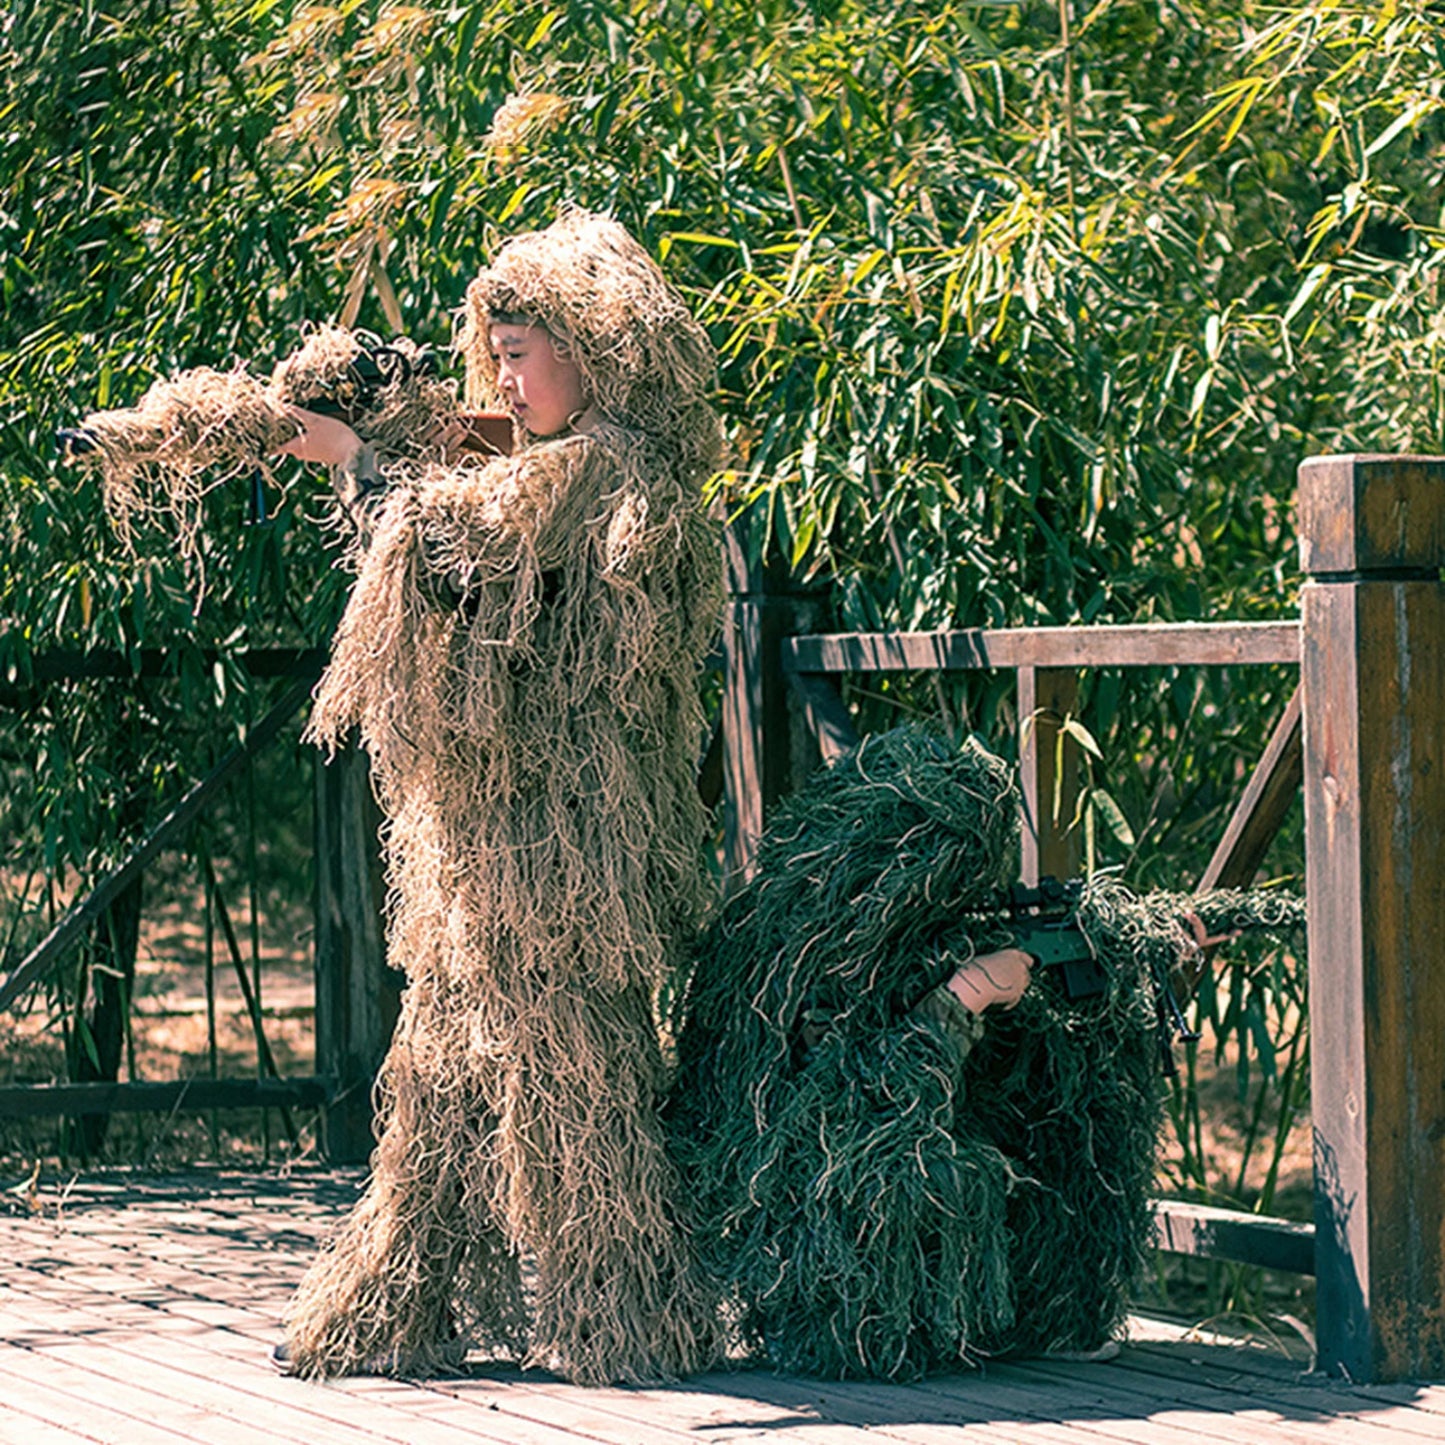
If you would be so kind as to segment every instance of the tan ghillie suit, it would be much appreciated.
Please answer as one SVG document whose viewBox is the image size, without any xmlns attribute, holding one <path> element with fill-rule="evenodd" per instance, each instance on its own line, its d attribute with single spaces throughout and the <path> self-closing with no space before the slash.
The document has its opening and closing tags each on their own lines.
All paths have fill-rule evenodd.
<svg viewBox="0 0 1445 1445">
<path fill-rule="evenodd" d="M 717 1352 L 716 1313 L 697 1283 L 654 1108 L 664 1078 L 652 1003 L 657 986 L 689 944 L 706 899 L 700 864 L 705 825 L 692 778 L 701 733 L 696 674 L 718 619 L 720 548 L 700 509 L 700 484 L 718 462 L 718 424 L 703 398 L 712 365 L 706 338 L 651 260 L 616 223 L 577 212 L 505 246 L 470 288 L 464 342 L 471 402 L 495 402 L 487 319 L 520 312 L 548 326 L 583 372 L 599 423 L 482 463 L 403 462 L 384 466 L 387 487 L 367 504 L 370 535 L 310 727 L 317 740 L 334 747 L 359 726 L 386 815 L 390 956 L 410 981 L 379 1085 L 381 1134 L 366 1195 L 306 1275 L 291 1311 L 287 1346 L 299 1372 L 422 1371 L 452 1362 L 465 1336 L 588 1383 L 678 1376 L 705 1365 Z"/>
</svg>

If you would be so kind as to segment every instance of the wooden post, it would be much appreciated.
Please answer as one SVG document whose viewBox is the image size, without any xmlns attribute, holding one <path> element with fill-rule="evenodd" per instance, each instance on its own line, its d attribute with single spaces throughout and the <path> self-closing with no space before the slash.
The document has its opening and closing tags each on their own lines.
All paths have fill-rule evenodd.
<svg viewBox="0 0 1445 1445">
<path fill-rule="evenodd" d="M 1299 470 L 1301 560 L 1308 579 L 1302 594 L 1302 673 L 1319 1349 L 1321 1367 L 1362 1382 L 1445 1377 L 1445 930 L 1439 913 L 1445 875 L 1445 546 L 1445 458 L 1341 456 L 1310 459 Z"/>
<path fill-rule="evenodd" d="M 331 1162 L 361 1162 L 368 1158 L 373 1144 L 371 1091 L 375 1075 L 388 1046 L 399 1005 L 399 979 L 386 967 L 383 916 L 384 895 L 378 845 L 379 810 L 371 793 L 367 757 L 354 747 L 316 766 L 315 813 L 316 880 L 315 1025 L 317 1074 L 327 1078 L 334 1094 L 323 1112 L 323 1151 Z"/>
<path fill-rule="evenodd" d="M 1020 731 L 1019 771 L 1024 815 L 1021 832 L 1021 879 L 1028 887 L 1036 886 L 1041 876 L 1068 878 L 1079 873 L 1082 857 L 1078 830 L 1067 830 L 1076 806 L 1079 786 L 1079 755 L 1077 743 L 1065 735 L 1059 748 L 1062 719 L 1078 708 L 1078 674 L 1072 669 L 1018 667 L 1018 715 Z M 1055 794 L 1059 799 L 1057 822 L 1055 816 Z M 1057 766 L 1062 756 L 1063 776 Z"/>
<path fill-rule="evenodd" d="M 746 879 L 752 872 L 768 806 L 790 789 L 792 749 L 787 680 L 781 668 L 779 640 L 791 628 L 791 615 L 779 564 L 766 565 L 750 554 L 745 518 L 729 527 L 725 535 L 727 602 L 723 629 L 724 689 L 722 700 L 725 805 L 723 858 L 725 892 Z"/>
</svg>

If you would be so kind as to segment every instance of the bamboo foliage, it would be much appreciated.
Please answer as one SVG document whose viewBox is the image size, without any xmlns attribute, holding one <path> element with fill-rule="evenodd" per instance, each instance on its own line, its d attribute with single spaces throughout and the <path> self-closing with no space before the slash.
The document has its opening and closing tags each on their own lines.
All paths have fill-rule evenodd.
<svg viewBox="0 0 1445 1445">
<path fill-rule="evenodd" d="M 733 452 L 717 490 L 802 577 L 828 584 L 832 625 L 862 628 L 1290 615 L 1298 579 L 1291 520 L 1295 465 L 1309 452 L 1445 448 L 1440 325 L 1441 35 L 1426 4 L 1293 0 L 982 4 L 950 0 L 589 0 L 401 5 L 388 0 L 139 0 L 122 8 L 14 0 L 0 32 L 0 255 L 0 672 L 23 681 L 34 653 L 55 646 L 238 645 L 323 640 L 338 613 L 344 585 L 309 522 L 315 480 L 289 476 L 275 526 L 244 531 L 238 491 L 213 493 L 201 542 L 210 590 L 198 612 L 167 538 L 155 536 L 128 562 L 102 524 L 92 485 L 55 467 L 51 430 L 85 411 L 123 404 L 182 366 L 271 363 L 294 348 L 301 320 L 345 320 L 445 346 L 466 284 L 499 235 L 549 222 L 563 200 L 613 211 L 664 260 L 721 348 L 720 401 Z M 1097 784 L 1077 822 L 1141 886 L 1193 878 L 1293 679 L 1163 674 L 1135 691 L 1108 674 L 1087 680 L 1076 723 L 1098 743 Z M 90 869 L 121 837 L 114 730 L 86 694 L 52 700 L 6 743 L 6 867 L 43 851 L 47 868 Z M 146 700 L 146 812 L 194 762 L 197 710 L 234 727 L 254 703 L 238 675 L 186 664 L 176 685 Z M 1013 721 L 1003 685 L 983 682 L 950 697 L 952 712 L 988 735 Z M 868 727 L 933 705 L 932 693 L 906 685 L 850 693 Z M 1257 1064 L 1285 1035 L 1243 1025 L 1244 1005 L 1218 1019 Z M 1301 986 L 1260 977 L 1238 997 L 1289 1013 Z M 1288 837 L 1270 867 L 1298 868 Z"/>
</svg>

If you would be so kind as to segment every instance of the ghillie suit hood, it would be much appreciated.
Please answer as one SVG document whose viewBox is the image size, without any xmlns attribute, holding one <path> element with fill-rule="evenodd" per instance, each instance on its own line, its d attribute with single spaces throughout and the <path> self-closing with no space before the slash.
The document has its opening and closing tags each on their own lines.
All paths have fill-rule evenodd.
<svg viewBox="0 0 1445 1445">
<path fill-rule="evenodd" d="M 384 809 L 390 887 L 389 956 L 409 977 L 400 1026 L 380 1079 L 382 1135 L 367 1197 L 301 1286 L 288 1337 L 301 1370 L 328 1375 L 387 1361 L 436 1362 L 448 1315 L 461 1329 L 588 1383 L 685 1374 L 713 1358 L 716 1317 L 693 1272 L 654 1102 L 665 1081 L 653 1009 L 657 985 L 683 958 L 708 900 L 701 864 L 706 822 L 692 778 L 702 735 L 697 676 L 720 613 L 720 545 L 701 508 L 701 485 L 717 457 L 718 423 L 702 398 L 705 352 L 701 335 L 652 262 L 611 221 L 573 214 L 545 231 L 509 242 L 468 293 L 473 337 L 485 336 L 487 307 L 525 273 L 527 305 L 550 323 L 566 316 L 568 342 L 586 355 L 600 419 L 586 430 L 534 442 L 491 462 L 393 464 L 311 723 L 311 736 L 334 748 L 359 727 Z M 522 1253 L 536 1259 L 536 1293 L 524 1306 L 516 1270 Z M 656 396 L 644 415 L 609 400 L 638 396 L 637 367 Z M 648 357 L 688 354 L 693 366 L 659 375 Z"/>
<path fill-rule="evenodd" d="M 1035 978 L 1016 1008 L 973 1016 L 934 986 L 972 957 L 1012 942 L 994 908 L 1014 869 L 1018 805 L 1010 768 L 974 742 L 959 750 L 918 728 L 871 737 L 781 805 L 759 849 L 756 872 L 705 933 L 675 1012 L 679 1066 L 666 1111 L 671 1146 L 686 1181 L 699 1250 L 736 1314 L 740 1347 L 784 1370 L 827 1376 L 908 1378 L 998 1352 L 1095 1348 L 1117 1329 L 1151 1235 L 1148 1207 L 1161 1114 L 1160 1051 L 1149 967 L 1189 948 L 1178 917 L 1192 907 L 1209 927 L 1302 923 L 1299 904 L 1271 893 L 1135 898 L 1115 883 L 1086 889 L 1076 918 L 1109 979 L 1103 995 L 1069 1002 L 1051 977 Z"/>
<path fill-rule="evenodd" d="M 544 231 L 515 237 L 469 286 L 458 345 L 467 365 L 467 405 L 485 410 L 503 406 L 488 332 L 494 319 L 522 316 L 543 324 L 580 370 L 593 405 L 611 424 L 650 438 L 664 439 L 677 467 L 704 476 L 717 468 L 720 451 L 718 423 L 706 399 L 713 383 L 716 359 L 706 334 L 643 248 L 615 220 L 573 209 Z"/>
</svg>

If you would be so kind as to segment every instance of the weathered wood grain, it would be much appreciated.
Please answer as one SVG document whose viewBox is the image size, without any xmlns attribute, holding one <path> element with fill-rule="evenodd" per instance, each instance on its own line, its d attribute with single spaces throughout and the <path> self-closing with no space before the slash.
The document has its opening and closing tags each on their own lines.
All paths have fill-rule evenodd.
<svg viewBox="0 0 1445 1445">
<path fill-rule="evenodd" d="M 1018 773 L 1023 815 L 1021 831 L 1021 881 L 1035 888 L 1041 877 L 1072 878 L 1079 873 L 1083 854 L 1079 828 L 1072 827 L 1080 786 L 1080 751 L 1078 743 L 1063 731 L 1064 720 L 1078 710 L 1078 673 L 1072 669 L 1023 666 L 1018 669 L 1017 697 L 1020 733 Z"/>
<path fill-rule="evenodd" d="M 931 633 L 816 634 L 788 638 L 781 649 L 782 666 L 789 672 L 877 672 L 970 669 L 1030 666 L 1064 668 L 1291 663 L 1299 660 L 1299 626 L 1293 622 L 1151 624 L 1010 629 L 976 629 Z"/>
<path fill-rule="evenodd" d="M 1274 729 L 1198 885 L 1199 891 L 1250 886 L 1270 846 L 1299 793 L 1303 777 L 1302 690 L 1297 686 Z"/>
<path fill-rule="evenodd" d="M 317 1070 L 335 1084 L 322 1120 L 322 1147 L 327 1158 L 336 1163 L 364 1162 L 373 1146 L 372 1084 L 389 1044 L 398 1013 L 401 981 L 387 969 L 383 917 L 385 891 L 379 853 L 380 813 L 371 788 L 367 756 L 358 748 L 349 748 L 315 767 L 315 1027 Z"/>
<path fill-rule="evenodd" d="M 1019 1445 L 1280 1445 L 1326 1439 L 1350 1445 L 1429 1439 L 1445 1422 L 1445 1390 L 1396 1386 L 1379 1396 L 1335 1382 L 1300 1384 L 1297 1365 L 1244 1345 L 1184 1340 L 1176 1328 L 1142 1324 L 1115 1364 L 1003 1361 L 910 1385 L 783 1378 L 762 1370 L 711 1374 L 670 1386 L 583 1390 L 544 1373 L 475 1361 L 462 1379 L 425 1381 L 356 1378 L 320 1385 L 279 1377 L 265 1363 L 289 1294 L 319 1240 L 358 1191 L 361 1172 L 299 1169 L 288 1178 L 199 1171 L 168 1177 L 106 1176 L 43 1183 L 35 1215 L 0 1215 L 0 1248 L 8 1264 L 0 1280 L 0 1441 L 26 1445 L 228 1445 L 417 1445 L 677 1445 L 701 1439 L 720 1445 L 764 1445 L 791 1438 L 812 1445 Z"/>
<path fill-rule="evenodd" d="M 1304 759 L 1319 1329 L 1321 1361 L 1357 1380 L 1445 1377 L 1445 986 L 1445 935 L 1439 905 L 1445 855 L 1445 594 L 1438 570 L 1445 557 L 1445 459 L 1326 458 L 1300 467 L 1302 552 L 1318 575 L 1302 592 Z M 1423 567 L 1435 575 L 1413 580 L 1400 574 Z"/>
</svg>

